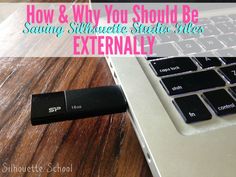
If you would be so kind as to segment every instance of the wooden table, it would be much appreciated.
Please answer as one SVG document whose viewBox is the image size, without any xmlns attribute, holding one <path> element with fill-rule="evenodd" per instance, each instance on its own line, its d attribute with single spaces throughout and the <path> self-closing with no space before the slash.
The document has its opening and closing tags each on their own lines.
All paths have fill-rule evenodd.
<svg viewBox="0 0 236 177">
<path fill-rule="evenodd" d="M 32 126 L 30 122 L 30 108 L 31 94 L 38 93 L 101 86 L 114 84 L 114 82 L 104 58 L 10 58 L 4 59 L 3 57 L 0 61 L 0 148 L 0 162 L 1 166 L 0 177 L 43 177 L 47 176 L 52 177 L 93 177 L 97 176 L 102 177 L 150 177 L 151 174 L 129 119 L 128 114 L 120 114 L 104 116 L 94 118 L 56 123 L 48 125 Z M 28 167 L 27 172 L 23 172 L 25 167 Z M 44 168 L 41 173 L 39 168 Z M 19 170 L 23 170 L 20 174 Z"/>
</svg>

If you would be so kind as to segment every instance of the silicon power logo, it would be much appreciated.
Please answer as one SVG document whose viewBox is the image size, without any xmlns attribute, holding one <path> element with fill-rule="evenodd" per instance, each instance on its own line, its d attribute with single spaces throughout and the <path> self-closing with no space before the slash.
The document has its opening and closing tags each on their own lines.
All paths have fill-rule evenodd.
<svg viewBox="0 0 236 177">
<path fill-rule="evenodd" d="M 48 112 L 50 113 L 54 113 L 60 111 L 62 108 L 59 106 L 55 107 L 52 107 L 48 108 Z"/>
</svg>

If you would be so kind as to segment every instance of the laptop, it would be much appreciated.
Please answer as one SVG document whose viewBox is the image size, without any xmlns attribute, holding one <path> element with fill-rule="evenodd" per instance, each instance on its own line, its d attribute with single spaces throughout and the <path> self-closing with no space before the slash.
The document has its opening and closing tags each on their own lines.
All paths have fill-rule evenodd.
<svg viewBox="0 0 236 177">
<path fill-rule="evenodd" d="M 203 25 L 205 30 L 201 35 L 186 35 L 176 34 L 156 35 L 156 42 L 155 47 L 158 51 L 159 56 L 146 57 L 134 56 L 124 58 L 117 56 L 107 56 L 107 62 L 116 83 L 122 87 L 128 103 L 131 121 L 153 176 L 158 177 L 236 177 L 236 78 L 236 4 L 223 5 L 225 6 L 215 4 L 209 5 L 199 11 L 203 14 L 199 20 L 199 24 Z"/>
</svg>

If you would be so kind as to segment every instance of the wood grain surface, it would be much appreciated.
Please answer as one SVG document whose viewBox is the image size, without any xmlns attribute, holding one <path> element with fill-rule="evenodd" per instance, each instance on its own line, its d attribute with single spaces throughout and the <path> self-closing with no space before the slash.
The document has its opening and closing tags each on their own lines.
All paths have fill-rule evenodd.
<svg viewBox="0 0 236 177">
<path fill-rule="evenodd" d="M 129 119 L 128 114 L 118 114 L 80 120 L 70 121 L 38 126 L 32 126 L 30 122 L 30 110 L 31 94 L 37 93 L 102 86 L 115 84 L 104 58 L 0 58 L 0 166 L 0 177 L 99 177 L 151 177 L 151 174 Z M 41 173 L 39 167 L 44 169 Z M 25 167 L 29 167 L 26 173 Z"/>
</svg>

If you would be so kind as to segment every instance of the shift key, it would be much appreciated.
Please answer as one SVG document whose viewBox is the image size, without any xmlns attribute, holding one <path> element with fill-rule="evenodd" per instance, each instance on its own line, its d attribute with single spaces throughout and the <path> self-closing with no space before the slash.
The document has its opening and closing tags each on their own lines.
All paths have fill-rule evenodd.
<svg viewBox="0 0 236 177">
<path fill-rule="evenodd" d="M 164 78 L 161 81 L 161 83 L 169 95 L 175 95 L 182 94 L 195 91 L 213 88 L 218 87 L 225 86 L 225 81 L 213 70 L 208 70 L 206 71 L 198 72 L 189 74 L 185 74 L 172 77 Z"/>
</svg>

